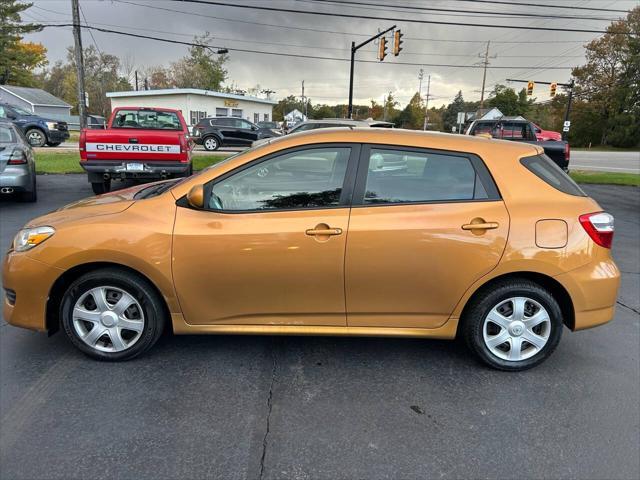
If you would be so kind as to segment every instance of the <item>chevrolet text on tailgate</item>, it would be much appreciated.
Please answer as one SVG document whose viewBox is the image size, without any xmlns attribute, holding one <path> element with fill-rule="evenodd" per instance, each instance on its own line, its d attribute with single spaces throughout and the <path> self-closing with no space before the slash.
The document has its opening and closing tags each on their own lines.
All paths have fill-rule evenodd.
<svg viewBox="0 0 640 480">
<path fill-rule="evenodd" d="M 81 159 L 80 164 L 87 173 L 94 192 L 100 194 L 107 192 L 111 189 L 111 181 L 117 179 L 157 180 L 174 177 L 186 177 L 192 174 L 191 152 L 193 145 L 190 139 L 187 125 L 180 111 L 160 108 L 123 107 L 114 109 L 109 120 L 107 130 L 82 129 L 79 146 Z"/>
</svg>

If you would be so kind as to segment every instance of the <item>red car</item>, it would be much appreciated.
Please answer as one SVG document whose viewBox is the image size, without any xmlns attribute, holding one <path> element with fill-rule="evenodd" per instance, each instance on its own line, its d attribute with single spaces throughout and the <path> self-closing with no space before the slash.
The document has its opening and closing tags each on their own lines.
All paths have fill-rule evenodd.
<svg viewBox="0 0 640 480">
<path fill-rule="evenodd" d="M 535 134 L 538 141 L 562 141 L 562 136 L 560 133 L 552 131 L 544 130 L 536 124 L 532 124 L 534 127 Z"/>
<path fill-rule="evenodd" d="M 114 108 L 105 130 L 86 129 L 81 131 L 79 145 L 82 168 L 86 171 L 94 193 L 99 194 L 107 192 L 111 189 L 111 180 L 118 179 L 157 180 L 174 177 L 185 177 L 191 175 L 192 171 L 191 157 L 193 144 L 188 131 L 188 127 L 180 111 L 162 108 L 128 107 Z"/>
</svg>

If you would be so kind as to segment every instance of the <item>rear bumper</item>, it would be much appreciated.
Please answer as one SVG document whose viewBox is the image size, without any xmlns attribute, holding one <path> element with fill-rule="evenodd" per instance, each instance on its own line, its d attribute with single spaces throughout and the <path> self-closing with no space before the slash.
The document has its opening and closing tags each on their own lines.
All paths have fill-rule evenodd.
<svg viewBox="0 0 640 480">
<path fill-rule="evenodd" d="M 21 191 L 31 191 L 33 183 L 32 172 L 28 164 L 22 165 L 7 165 L 6 167 L 0 175 L 0 188 L 12 188 Z"/>
<path fill-rule="evenodd" d="M 183 175 L 189 171 L 191 163 L 159 161 L 141 161 L 137 160 L 125 161 L 89 161 L 79 163 L 85 171 L 90 174 L 108 175 L 114 178 L 157 178 Z M 144 170 L 138 171 L 127 170 L 127 163 L 137 163 L 143 165 Z"/>
<path fill-rule="evenodd" d="M 620 282 L 620 273 L 615 263 L 610 257 L 599 261 L 593 262 L 561 275 L 555 277 L 567 290 L 573 302 L 575 315 L 574 330 L 581 330 L 597 326 L 608 322 L 613 319 Z"/>
</svg>

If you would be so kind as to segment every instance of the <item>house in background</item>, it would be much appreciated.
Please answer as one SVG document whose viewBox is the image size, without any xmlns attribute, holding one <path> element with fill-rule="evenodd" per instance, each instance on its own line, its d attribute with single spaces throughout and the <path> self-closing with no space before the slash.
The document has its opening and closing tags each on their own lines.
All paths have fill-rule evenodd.
<svg viewBox="0 0 640 480">
<path fill-rule="evenodd" d="M 300 122 L 308 120 L 307 119 L 307 117 L 301 112 L 297 109 L 295 109 L 290 112 L 285 115 L 284 114 L 284 119 L 290 127 Z"/>
<path fill-rule="evenodd" d="M 111 108 L 136 106 L 141 107 L 149 107 L 168 108 L 180 110 L 189 125 L 194 125 L 204 118 L 222 116 L 229 116 L 246 119 L 255 123 L 259 121 L 271 121 L 273 107 L 277 102 L 263 98 L 190 88 L 109 92 L 105 95 L 111 100 Z"/>
<path fill-rule="evenodd" d="M 26 87 L 20 87 L 8 85 L 0 85 L 0 102 L 8 103 L 16 106 L 40 116 L 57 120 L 63 120 L 68 121 L 72 106 L 51 94 L 41 89 Z"/>
</svg>

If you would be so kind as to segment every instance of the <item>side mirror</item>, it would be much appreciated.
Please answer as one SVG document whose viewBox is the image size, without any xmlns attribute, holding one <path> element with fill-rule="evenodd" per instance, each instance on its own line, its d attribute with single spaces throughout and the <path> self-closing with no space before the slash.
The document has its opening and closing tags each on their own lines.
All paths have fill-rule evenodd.
<svg viewBox="0 0 640 480">
<path fill-rule="evenodd" d="M 259 127 L 256 125 L 252 125 L 251 128 L 254 132 L 255 131 L 259 130 Z"/>
<path fill-rule="evenodd" d="M 201 183 L 191 188 L 187 195 L 187 199 L 188 203 L 192 208 L 197 209 L 204 209 L 204 187 Z"/>
<path fill-rule="evenodd" d="M 6 116 L 8 119 L 15 120 L 17 118 L 16 115 L 11 112 L 6 112 Z"/>
</svg>

